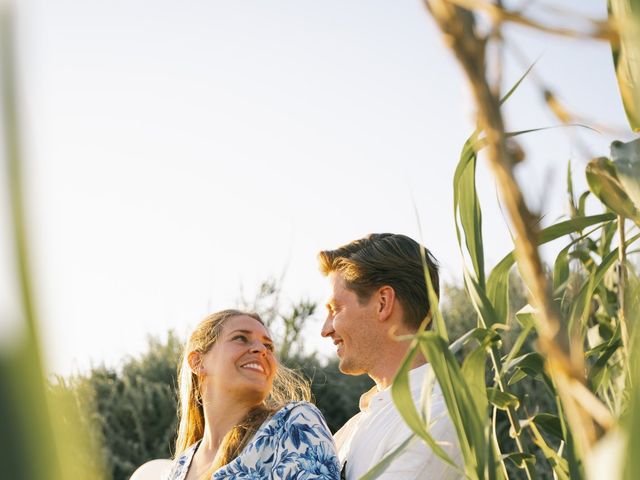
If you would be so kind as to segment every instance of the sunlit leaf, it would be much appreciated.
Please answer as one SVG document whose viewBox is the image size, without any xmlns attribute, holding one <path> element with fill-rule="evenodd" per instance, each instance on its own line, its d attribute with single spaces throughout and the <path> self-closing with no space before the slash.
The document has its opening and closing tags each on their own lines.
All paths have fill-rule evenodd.
<svg viewBox="0 0 640 480">
<path fill-rule="evenodd" d="M 640 138 L 627 143 L 615 141 L 611 144 L 611 158 L 616 169 L 617 176 L 623 189 L 635 206 L 637 210 L 640 210 Z M 638 66 L 640 69 L 640 62 Z"/>
<path fill-rule="evenodd" d="M 610 209 L 619 215 L 632 220 L 637 224 L 640 224 L 640 212 L 626 192 L 619 178 L 615 164 L 609 159 L 605 157 L 599 157 L 590 161 L 586 169 L 586 175 L 590 190 Z"/>
</svg>

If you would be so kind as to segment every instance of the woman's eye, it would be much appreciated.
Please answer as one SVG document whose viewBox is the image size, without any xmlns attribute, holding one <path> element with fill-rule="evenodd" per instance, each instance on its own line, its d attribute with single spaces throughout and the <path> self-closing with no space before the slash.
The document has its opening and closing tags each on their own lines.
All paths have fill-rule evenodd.
<svg viewBox="0 0 640 480">
<path fill-rule="evenodd" d="M 268 351 L 273 352 L 275 351 L 275 348 L 273 344 L 270 343 L 266 343 L 264 344 Z"/>
<path fill-rule="evenodd" d="M 243 342 L 246 342 L 247 338 L 245 335 L 237 335 L 231 339 L 234 340 L 239 340 Z"/>
</svg>

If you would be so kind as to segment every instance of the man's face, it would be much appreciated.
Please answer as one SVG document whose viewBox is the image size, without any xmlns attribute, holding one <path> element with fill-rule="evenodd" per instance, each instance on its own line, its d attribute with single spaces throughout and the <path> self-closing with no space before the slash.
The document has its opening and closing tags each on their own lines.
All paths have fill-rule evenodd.
<svg viewBox="0 0 640 480">
<path fill-rule="evenodd" d="M 376 351 L 375 346 L 376 333 L 378 326 L 376 310 L 375 294 L 364 304 L 360 304 L 356 293 L 346 287 L 344 279 L 339 272 L 331 272 L 328 276 L 330 287 L 329 297 L 326 305 L 327 311 L 327 316 L 321 332 L 322 337 L 330 337 L 336 345 L 340 371 L 346 374 L 358 375 L 369 372 L 374 363 Z"/>
</svg>

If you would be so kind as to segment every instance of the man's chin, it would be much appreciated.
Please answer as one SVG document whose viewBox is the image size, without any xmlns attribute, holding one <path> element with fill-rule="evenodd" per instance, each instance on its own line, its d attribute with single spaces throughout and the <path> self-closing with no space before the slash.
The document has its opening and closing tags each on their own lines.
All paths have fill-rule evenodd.
<svg viewBox="0 0 640 480">
<path fill-rule="evenodd" d="M 365 371 L 343 358 L 341 358 L 339 364 L 339 369 L 341 373 L 348 375 L 361 375 L 366 373 Z"/>
</svg>

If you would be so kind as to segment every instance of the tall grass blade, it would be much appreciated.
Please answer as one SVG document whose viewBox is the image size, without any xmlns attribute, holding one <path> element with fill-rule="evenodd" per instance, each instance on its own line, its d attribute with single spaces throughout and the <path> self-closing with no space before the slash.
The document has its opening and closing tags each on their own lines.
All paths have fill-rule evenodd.
<svg viewBox="0 0 640 480">
<path fill-rule="evenodd" d="M 9 201 L 12 225 L 10 232 L 15 250 L 18 291 L 22 318 L 19 333 L 3 339 L 0 345 L 0 463 L 3 478 L 22 479 L 63 479 L 56 453 L 56 445 L 50 419 L 37 331 L 37 321 L 32 292 L 23 200 L 19 124 L 16 103 L 16 95 L 13 53 L 13 4 L 4 1 L 0 6 L 0 77 L 2 92 L 2 124 L 5 149 L 3 153 L 7 169 Z"/>
</svg>

